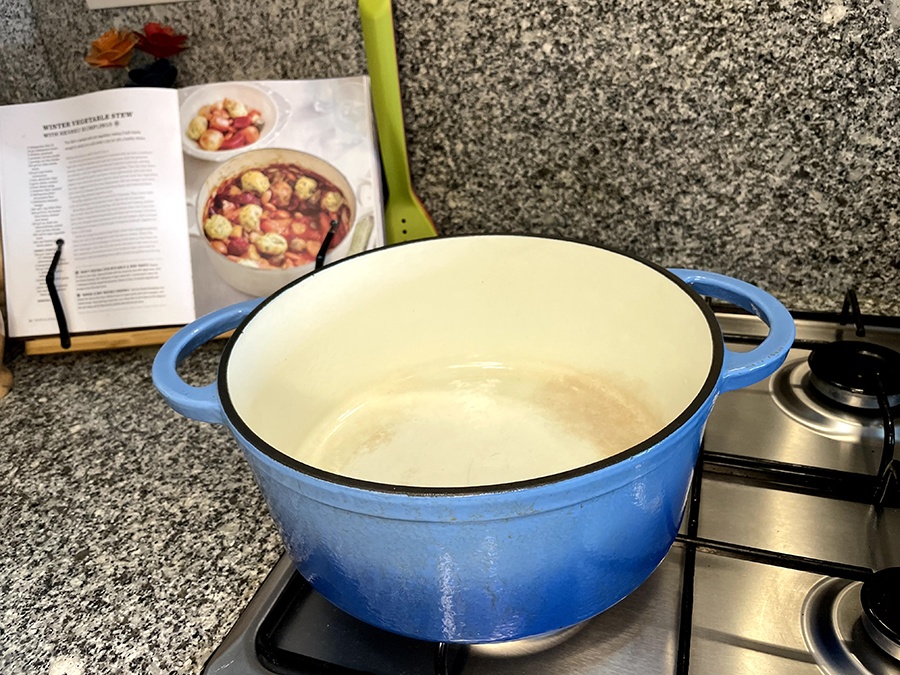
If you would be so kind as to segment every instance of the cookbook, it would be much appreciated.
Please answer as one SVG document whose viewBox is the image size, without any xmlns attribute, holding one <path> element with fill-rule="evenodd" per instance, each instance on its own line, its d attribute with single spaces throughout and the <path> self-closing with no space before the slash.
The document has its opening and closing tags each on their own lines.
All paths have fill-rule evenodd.
<svg viewBox="0 0 900 675">
<path fill-rule="evenodd" d="M 0 221 L 10 337 L 24 338 L 145 328 L 183 325 L 213 310 L 254 297 L 264 297 L 325 263 L 384 244 L 380 167 L 368 76 L 321 80 L 226 82 L 178 89 L 122 88 L 53 101 L 0 107 Z"/>
</svg>

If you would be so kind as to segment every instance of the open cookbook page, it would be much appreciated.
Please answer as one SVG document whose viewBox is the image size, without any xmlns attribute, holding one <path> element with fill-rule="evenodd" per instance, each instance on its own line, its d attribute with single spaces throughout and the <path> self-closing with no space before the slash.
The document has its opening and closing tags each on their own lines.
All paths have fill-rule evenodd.
<svg viewBox="0 0 900 675">
<path fill-rule="evenodd" d="M 0 107 L 0 221 L 2 227 L 9 333 L 12 337 L 27 337 L 60 333 L 45 279 L 61 239 L 59 264 L 54 277 L 69 330 L 75 333 L 188 323 L 195 318 L 187 224 L 184 209 L 184 180 L 179 123 L 178 93 L 172 90 L 135 88 L 104 91 L 62 100 Z"/>
<path fill-rule="evenodd" d="M 245 299 L 269 295 L 287 283 L 313 271 L 323 240 L 336 222 L 325 263 L 384 244 L 384 234 L 380 166 L 368 76 L 333 79 L 219 83 L 186 88 L 180 91 L 186 203 L 190 235 L 196 311 L 198 316 Z"/>
<path fill-rule="evenodd" d="M 325 263 L 385 244 L 380 165 L 367 76 L 319 80 L 215 83 L 180 90 L 129 88 L 105 91 L 58 101 L 0 107 L 0 205 L 10 336 L 17 337 L 53 336 L 61 333 L 45 280 L 61 239 L 59 264 L 52 275 L 71 334 L 183 325 L 206 313 L 249 298 L 267 296 Z"/>
</svg>

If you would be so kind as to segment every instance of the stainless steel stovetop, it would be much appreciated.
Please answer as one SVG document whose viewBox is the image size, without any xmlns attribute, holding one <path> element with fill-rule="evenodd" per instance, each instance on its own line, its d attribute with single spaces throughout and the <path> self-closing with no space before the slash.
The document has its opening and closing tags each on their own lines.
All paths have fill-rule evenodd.
<svg viewBox="0 0 900 675">
<path fill-rule="evenodd" d="M 417 642 L 382 632 L 349 618 L 313 592 L 283 557 L 206 668 L 206 673 L 452 673 L 687 674 L 737 674 L 900 673 L 900 661 L 876 645 L 866 628 L 860 604 L 861 581 L 876 571 L 900 566 L 900 488 L 891 481 L 882 506 L 875 506 L 875 476 L 883 467 L 885 412 L 834 408 L 810 391 L 807 358 L 816 343 L 864 340 L 900 351 L 900 325 L 867 325 L 864 339 L 831 315 L 797 319 L 798 339 L 783 368 L 766 382 L 720 396 L 706 428 L 701 463 L 678 542 L 649 580 L 625 600 L 592 620 L 549 639 L 466 648 Z M 731 349 L 738 349 L 765 334 L 765 326 L 754 317 L 720 312 L 719 319 Z M 900 584 L 891 579 L 895 592 L 882 609 L 896 619 L 900 610 Z"/>
</svg>

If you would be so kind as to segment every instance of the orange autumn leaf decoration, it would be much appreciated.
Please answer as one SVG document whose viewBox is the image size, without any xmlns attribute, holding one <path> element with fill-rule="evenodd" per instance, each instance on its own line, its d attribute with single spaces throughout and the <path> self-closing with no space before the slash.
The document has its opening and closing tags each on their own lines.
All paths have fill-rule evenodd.
<svg viewBox="0 0 900 675">
<path fill-rule="evenodd" d="M 138 40 L 132 31 L 112 28 L 104 33 L 101 37 L 92 42 L 89 54 L 85 57 L 85 61 L 94 67 L 107 68 L 126 67 L 129 63 Z"/>
</svg>

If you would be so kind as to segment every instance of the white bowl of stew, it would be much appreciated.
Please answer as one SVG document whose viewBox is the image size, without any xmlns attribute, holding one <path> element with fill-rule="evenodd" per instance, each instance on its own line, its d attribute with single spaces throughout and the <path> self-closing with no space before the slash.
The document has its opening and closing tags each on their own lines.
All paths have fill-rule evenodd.
<svg viewBox="0 0 900 675">
<path fill-rule="evenodd" d="M 237 290 L 256 297 L 268 296 L 288 283 L 314 270 L 322 242 L 335 221 L 336 229 L 325 257 L 326 264 L 345 256 L 349 249 L 358 213 L 356 196 L 348 180 L 336 167 L 316 156 L 293 150 L 272 148 L 245 152 L 218 166 L 204 182 L 197 199 L 197 220 L 213 268 L 224 281 Z"/>
<path fill-rule="evenodd" d="M 204 160 L 222 162 L 248 150 L 262 148 L 271 142 L 283 126 L 289 113 L 286 103 L 272 91 L 265 87 L 251 83 L 231 83 L 227 82 L 201 86 L 185 98 L 180 107 L 180 123 L 183 150 L 189 155 Z"/>
</svg>

